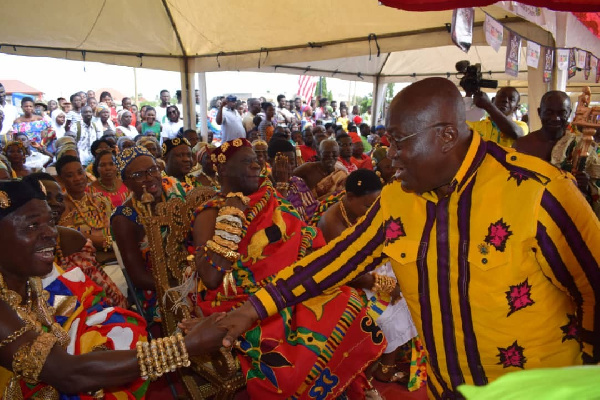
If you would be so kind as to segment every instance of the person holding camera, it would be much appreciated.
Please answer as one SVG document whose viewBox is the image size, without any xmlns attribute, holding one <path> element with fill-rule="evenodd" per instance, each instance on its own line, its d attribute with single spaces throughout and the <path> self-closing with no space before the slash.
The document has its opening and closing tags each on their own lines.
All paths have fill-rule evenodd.
<svg viewBox="0 0 600 400">
<path fill-rule="evenodd" d="M 236 108 L 237 96 L 229 95 L 221 104 L 220 108 L 216 116 L 216 123 L 221 126 L 221 131 L 222 143 L 239 138 L 246 138 L 246 132 L 242 122 L 242 118 Z"/>
<path fill-rule="evenodd" d="M 483 120 L 473 122 L 467 121 L 468 126 L 475 132 L 479 133 L 485 140 L 493 141 L 502 146 L 511 147 L 516 140 L 530 132 L 526 123 L 513 119 L 513 115 L 519 106 L 520 96 L 517 90 L 513 87 L 508 86 L 500 89 L 492 102 L 486 94 L 480 90 L 474 92 L 473 99 L 473 103 L 478 107 L 484 110 L 488 113 L 489 117 Z"/>
</svg>

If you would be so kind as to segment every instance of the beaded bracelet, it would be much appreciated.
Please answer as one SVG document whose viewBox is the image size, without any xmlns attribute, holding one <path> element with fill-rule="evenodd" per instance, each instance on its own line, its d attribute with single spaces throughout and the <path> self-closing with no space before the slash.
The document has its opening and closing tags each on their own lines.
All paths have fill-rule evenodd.
<svg viewBox="0 0 600 400">
<path fill-rule="evenodd" d="M 218 221 L 214 227 L 218 230 L 222 230 L 234 235 L 240 236 L 242 233 L 242 231 L 240 227 L 234 226 L 230 224 L 219 222 Z"/>
<path fill-rule="evenodd" d="M 227 271 L 226 269 L 216 264 L 208 254 L 209 253 L 205 253 L 204 259 L 214 268 L 220 272 L 224 272 L 223 273 Z"/>
<path fill-rule="evenodd" d="M 142 379 L 146 380 L 149 378 L 155 380 L 167 372 L 174 372 L 177 368 L 190 366 L 190 362 L 182 333 L 177 333 L 176 335 L 163 338 L 155 339 L 150 342 L 137 341 L 136 346 L 136 355 L 140 369 L 140 375 Z"/>
<path fill-rule="evenodd" d="M 232 234 L 228 232 L 223 230 L 218 229 L 216 230 L 215 231 L 215 235 L 232 242 L 236 244 L 239 244 L 242 238 L 238 235 Z"/>
<path fill-rule="evenodd" d="M 250 198 L 246 196 L 241 192 L 231 192 L 227 194 L 226 198 L 239 198 L 242 202 L 244 205 L 248 205 L 250 201 Z"/>
</svg>

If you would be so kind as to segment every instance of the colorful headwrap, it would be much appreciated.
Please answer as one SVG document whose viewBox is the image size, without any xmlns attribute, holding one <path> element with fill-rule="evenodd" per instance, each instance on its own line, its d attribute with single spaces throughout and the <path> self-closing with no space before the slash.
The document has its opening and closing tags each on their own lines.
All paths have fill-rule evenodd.
<svg viewBox="0 0 600 400">
<path fill-rule="evenodd" d="M 55 156 L 57 161 L 67 152 L 70 151 L 76 151 L 78 154 L 78 149 L 76 145 L 76 144 L 68 142 L 67 142 L 60 147 Z"/>
<path fill-rule="evenodd" d="M 98 118 L 100 114 L 103 110 L 108 110 L 110 113 L 110 108 L 105 102 L 102 102 L 98 103 L 95 109 L 95 113 Z"/>
<path fill-rule="evenodd" d="M 41 182 L 28 182 L 20 180 L 6 180 L 4 181 L 0 181 L 0 219 L 2 219 L 10 214 L 33 199 L 46 200 L 46 191 Z"/>
<path fill-rule="evenodd" d="M 191 144 L 190 143 L 186 138 L 182 138 L 176 137 L 176 138 L 164 140 L 162 146 L 163 155 L 165 158 L 167 154 L 173 149 L 178 146 L 182 145 L 186 145 L 191 148 Z"/>
<path fill-rule="evenodd" d="M 13 146 L 17 146 L 25 155 L 27 154 L 27 150 L 22 142 L 18 140 L 14 140 L 7 143 L 4 149 L 4 153 L 7 154 L 8 147 Z"/>
<path fill-rule="evenodd" d="M 362 141 L 358 134 L 355 132 L 349 132 L 348 134 L 351 138 L 353 143 L 361 142 Z"/>
<path fill-rule="evenodd" d="M 209 154 L 216 149 L 216 146 L 209 144 L 204 143 L 205 145 L 199 150 L 197 154 L 197 158 L 199 162 L 201 161 L 203 156 L 207 153 Z M 204 142 L 200 142 L 196 145 L 199 146 L 197 145 Z"/>
<path fill-rule="evenodd" d="M 233 140 L 225 142 L 219 147 L 214 150 L 211 154 L 211 160 L 213 164 L 213 169 L 217 172 L 217 165 L 226 163 L 227 159 L 231 158 L 237 151 L 244 147 L 252 147 L 252 144 L 247 140 L 243 138 L 238 138 Z"/>
<path fill-rule="evenodd" d="M 125 170 L 130 163 L 135 159 L 140 156 L 148 156 L 154 158 L 153 156 L 145 147 L 137 145 L 137 146 L 124 149 L 117 155 L 116 162 L 118 170 L 123 180 Z"/>
</svg>

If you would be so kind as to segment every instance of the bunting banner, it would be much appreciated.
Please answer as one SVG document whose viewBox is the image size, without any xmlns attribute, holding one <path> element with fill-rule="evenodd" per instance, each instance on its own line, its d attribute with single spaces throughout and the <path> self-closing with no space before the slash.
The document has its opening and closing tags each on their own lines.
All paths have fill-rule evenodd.
<svg viewBox="0 0 600 400">
<path fill-rule="evenodd" d="M 468 52 L 472 44 L 474 15 L 475 11 L 474 8 L 458 8 L 453 11 L 451 30 L 451 37 L 453 42 L 462 50 L 466 53 Z"/>
<path fill-rule="evenodd" d="M 544 83 L 548 83 L 551 81 L 552 77 L 552 73 L 554 61 L 554 49 L 549 47 L 544 47 L 544 62 L 543 81 Z"/>
<path fill-rule="evenodd" d="M 486 14 L 484 25 L 485 36 L 488 44 L 498 53 L 503 41 L 504 31 L 502 24 Z"/>
<path fill-rule="evenodd" d="M 521 41 L 521 37 L 513 31 L 509 31 L 508 41 L 506 53 L 505 68 L 505 73 L 512 76 L 517 77 L 519 70 L 520 53 Z"/>
<path fill-rule="evenodd" d="M 569 64 L 569 60 L 570 50 L 568 49 L 560 48 L 562 49 L 557 49 L 557 67 L 559 70 L 566 71 L 568 68 Z"/>
<path fill-rule="evenodd" d="M 592 55 L 591 54 L 590 61 L 590 73 L 593 73 L 596 83 L 598 82 L 597 70 L 598 64 L 598 58 Z"/>
<path fill-rule="evenodd" d="M 577 49 L 576 55 L 577 53 L 577 59 L 576 57 L 577 62 L 576 64 L 577 68 L 582 70 L 585 68 L 585 64 L 586 56 L 587 52 L 583 50 Z"/>
<path fill-rule="evenodd" d="M 571 48 L 573 49 L 569 49 L 568 73 L 568 79 L 569 79 L 575 76 L 577 68 L 576 64 L 576 60 L 575 49 Z"/>
<path fill-rule="evenodd" d="M 588 52 L 586 52 L 586 56 L 584 64 L 584 76 L 585 80 L 588 80 L 590 75 L 591 67 L 591 54 Z"/>
<path fill-rule="evenodd" d="M 540 57 L 541 47 L 538 43 L 532 41 L 528 41 L 527 44 L 527 57 L 526 62 L 529 67 L 538 68 L 539 62 Z"/>
</svg>

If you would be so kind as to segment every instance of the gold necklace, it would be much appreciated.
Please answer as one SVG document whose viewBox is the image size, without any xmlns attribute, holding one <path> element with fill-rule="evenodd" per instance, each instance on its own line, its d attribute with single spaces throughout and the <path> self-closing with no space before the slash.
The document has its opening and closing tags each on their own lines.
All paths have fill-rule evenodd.
<svg viewBox="0 0 600 400">
<path fill-rule="evenodd" d="M 211 186 L 213 186 L 217 188 L 221 188 L 220 187 L 219 183 L 209 176 L 203 171 L 201 169 L 200 173 L 208 179 Z"/>
<path fill-rule="evenodd" d="M 84 198 L 81 200 L 75 200 L 71 195 L 67 193 L 67 196 L 72 203 L 74 204 L 76 209 L 81 217 L 88 226 L 95 229 L 106 229 L 103 213 L 99 206 L 89 199 L 88 193 L 84 193 Z M 91 221 L 87 216 L 88 213 L 81 208 L 83 207 L 81 203 L 89 202 L 92 207 L 91 213 L 95 213 L 98 218 L 97 219 L 92 216 Z"/>
<path fill-rule="evenodd" d="M 339 203 L 339 208 L 342 216 L 348 228 L 349 227 L 355 225 L 351 223 L 349 219 L 342 199 Z"/>
<path fill-rule="evenodd" d="M 117 191 L 117 184 L 118 180 L 115 180 L 114 184 L 113 184 L 112 188 L 107 187 L 109 186 L 104 185 L 100 178 L 97 181 L 100 186 L 106 191 L 110 193 L 113 193 Z"/>
</svg>

